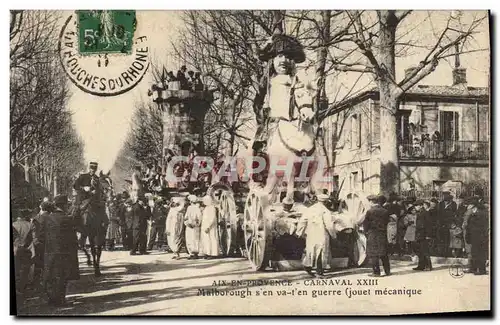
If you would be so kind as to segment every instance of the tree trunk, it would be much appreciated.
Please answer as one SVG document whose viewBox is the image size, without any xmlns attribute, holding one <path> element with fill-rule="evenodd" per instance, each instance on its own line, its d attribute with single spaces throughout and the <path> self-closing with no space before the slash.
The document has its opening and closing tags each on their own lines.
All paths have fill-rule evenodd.
<svg viewBox="0 0 500 325">
<path fill-rule="evenodd" d="M 24 167 L 23 165 L 24 171 L 24 173 L 25 181 L 29 183 L 30 181 L 30 176 L 29 172 L 30 170 L 29 158 L 27 157 L 25 157 L 24 162 Z"/>
<path fill-rule="evenodd" d="M 326 77 L 325 72 L 326 63 L 328 52 L 328 47 L 323 45 L 329 42 L 330 36 L 330 28 L 331 10 L 324 10 L 320 12 L 322 18 L 320 23 L 320 27 L 318 33 L 319 46 L 316 52 L 317 59 L 315 67 L 316 69 L 315 75 L 316 85 L 316 99 L 314 103 L 314 108 L 317 115 L 318 111 L 325 108 L 320 106 L 324 99 L 325 90 L 325 81 Z"/>
<path fill-rule="evenodd" d="M 379 74 L 378 84 L 380 93 L 380 124 L 381 130 L 380 153 L 381 170 L 380 171 L 380 190 L 385 196 L 394 191 L 398 194 L 400 184 L 399 179 L 400 175 L 397 136 L 396 126 L 397 122 L 396 116 L 399 104 L 399 100 L 395 83 L 395 44 L 397 23 L 397 19 L 394 11 L 378 11 L 379 23 L 380 30 L 378 39 L 379 43 L 379 65 L 381 70 Z"/>
<path fill-rule="evenodd" d="M 56 174 L 53 178 L 54 182 L 53 180 L 53 195 L 55 198 L 58 194 L 58 178 Z"/>
</svg>

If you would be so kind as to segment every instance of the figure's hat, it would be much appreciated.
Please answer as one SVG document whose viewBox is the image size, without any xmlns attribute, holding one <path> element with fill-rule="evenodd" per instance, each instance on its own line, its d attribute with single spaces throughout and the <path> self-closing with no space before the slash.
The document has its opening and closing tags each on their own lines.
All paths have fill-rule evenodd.
<svg viewBox="0 0 500 325">
<path fill-rule="evenodd" d="M 275 57 L 281 53 L 286 54 L 291 57 L 295 63 L 301 63 L 305 61 L 305 55 L 303 47 L 297 39 L 291 36 L 279 34 L 276 34 L 272 36 L 270 41 L 265 44 L 263 48 L 258 51 L 259 60 L 263 61 L 267 61 Z"/>
<path fill-rule="evenodd" d="M 96 170 L 98 166 L 98 163 L 96 162 L 90 162 L 89 164 L 89 168 L 92 169 Z"/>
</svg>

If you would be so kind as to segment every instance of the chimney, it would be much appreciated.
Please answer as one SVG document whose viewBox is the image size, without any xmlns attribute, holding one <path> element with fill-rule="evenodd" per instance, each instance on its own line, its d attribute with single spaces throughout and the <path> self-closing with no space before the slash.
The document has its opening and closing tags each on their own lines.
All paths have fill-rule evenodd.
<svg viewBox="0 0 500 325">
<path fill-rule="evenodd" d="M 454 68 L 452 72 L 453 80 L 453 86 L 463 84 L 467 84 L 466 75 L 466 69 L 464 68 Z"/>
<path fill-rule="evenodd" d="M 454 68 L 452 72 L 453 84 L 453 86 L 463 84 L 467 84 L 466 75 L 466 69 L 460 67 L 460 52 L 459 43 L 455 43 L 455 56 L 454 54 L 455 61 Z"/>
<path fill-rule="evenodd" d="M 406 69 L 405 70 L 405 79 L 409 77 L 408 76 L 417 68 L 414 66 L 412 66 Z"/>
</svg>

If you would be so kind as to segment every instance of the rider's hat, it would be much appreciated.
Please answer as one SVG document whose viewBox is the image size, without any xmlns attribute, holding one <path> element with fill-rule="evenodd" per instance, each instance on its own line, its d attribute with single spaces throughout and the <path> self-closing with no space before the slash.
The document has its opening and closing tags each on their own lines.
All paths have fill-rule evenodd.
<svg viewBox="0 0 500 325">
<path fill-rule="evenodd" d="M 89 164 L 89 168 L 95 170 L 97 170 L 98 164 L 97 162 L 90 162 Z"/>
<path fill-rule="evenodd" d="M 265 44 L 263 48 L 258 51 L 259 60 L 263 61 L 267 61 L 275 57 L 279 54 L 284 54 L 291 58 L 295 63 L 301 63 L 305 61 L 305 55 L 303 47 L 297 39 L 288 35 L 276 34 L 272 36 L 270 41 Z"/>
<path fill-rule="evenodd" d="M 378 204 L 379 200 L 379 196 L 377 195 L 375 195 L 371 194 L 373 195 L 368 195 L 367 198 L 367 200 L 373 202 L 377 202 Z"/>
</svg>

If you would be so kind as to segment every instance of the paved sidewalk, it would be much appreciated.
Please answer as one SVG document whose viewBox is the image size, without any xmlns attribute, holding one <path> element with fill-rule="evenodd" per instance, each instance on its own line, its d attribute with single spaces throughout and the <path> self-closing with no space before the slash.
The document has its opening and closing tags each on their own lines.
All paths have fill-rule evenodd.
<svg viewBox="0 0 500 325">
<path fill-rule="evenodd" d="M 438 265 L 433 272 L 417 272 L 412 270 L 413 263 L 404 261 L 391 261 L 393 276 L 378 278 L 377 286 L 362 286 L 363 282 L 373 279 L 367 276 L 371 270 L 367 267 L 332 272 L 326 275 L 326 280 L 333 280 L 328 284 L 315 284 L 304 271 L 276 272 L 253 272 L 245 259 L 237 258 L 202 260 L 172 259 L 172 254 L 158 253 L 141 256 L 129 256 L 127 251 L 103 252 L 102 277 L 95 279 L 91 268 L 85 265 L 83 256 L 80 256 L 81 279 L 70 284 L 68 291 L 68 299 L 73 305 L 58 309 L 49 309 L 41 298 L 31 299 L 22 313 L 36 315 L 201 315 L 323 315 L 398 314 L 468 310 L 488 310 L 490 305 L 490 276 L 477 276 L 466 274 L 458 278 L 451 275 L 449 265 Z M 292 285 L 288 287 L 261 282 L 265 280 L 288 280 Z M 422 290 L 419 294 L 390 294 L 394 290 Z M 244 284 L 231 281 L 246 280 Z M 370 288 L 369 295 L 361 293 Z"/>
</svg>

